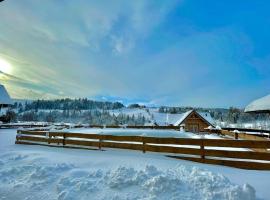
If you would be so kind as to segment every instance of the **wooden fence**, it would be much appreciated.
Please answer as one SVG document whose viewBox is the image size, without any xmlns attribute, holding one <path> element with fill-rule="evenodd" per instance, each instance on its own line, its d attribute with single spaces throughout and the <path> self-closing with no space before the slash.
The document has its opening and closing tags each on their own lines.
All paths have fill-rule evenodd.
<svg viewBox="0 0 270 200">
<path fill-rule="evenodd" d="M 207 132 L 212 133 L 219 134 L 224 136 L 228 136 L 235 139 L 253 140 L 259 140 L 266 141 L 270 141 L 268 137 L 264 137 L 256 135 L 243 132 L 235 131 L 222 130 L 214 129 L 210 130 L 212 129 L 207 129 Z"/>
<path fill-rule="evenodd" d="M 227 139 L 229 140 L 217 139 L 200 139 L 178 138 L 161 138 L 153 137 L 131 136 L 122 136 L 78 133 L 53 132 L 37 131 L 17 131 L 16 144 L 29 144 L 76 148 L 85 148 L 101 150 L 105 148 L 114 148 L 136 150 L 142 151 L 143 153 L 148 152 L 156 152 L 170 154 L 166 156 L 203 163 L 215 164 L 247 169 L 266 170 L 270 170 L 270 152 L 259 152 L 241 149 L 241 148 L 250 149 L 254 148 L 259 149 L 270 149 L 270 141 L 239 140 Z M 214 148 L 216 147 L 223 147 L 222 149 Z M 237 150 L 228 148 L 238 148 Z"/>
<path fill-rule="evenodd" d="M 270 135 L 270 130 L 258 129 L 242 128 L 237 128 L 225 127 L 221 129 L 224 129 L 222 130 L 232 131 L 237 130 L 241 132 L 245 132 L 252 133 L 252 135 L 254 135 L 262 137 L 269 137 Z"/>
</svg>

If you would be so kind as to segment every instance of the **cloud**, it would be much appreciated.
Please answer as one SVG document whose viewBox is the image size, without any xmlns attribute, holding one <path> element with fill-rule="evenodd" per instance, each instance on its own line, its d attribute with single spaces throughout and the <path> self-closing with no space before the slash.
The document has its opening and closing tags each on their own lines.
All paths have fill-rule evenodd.
<svg viewBox="0 0 270 200">
<path fill-rule="evenodd" d="M 14 97 L 19 98 L 95 97 L 103 96 L 141 101 L 159 104 L 208 106 L 217 106 L 240 105 L 239 100 L 227 98 L 232 95 L 239 96 L 244 93 L 247 97 L 241 101 L 246 102 L 251 95 L 246 92 L 247 88 L 252 88 L 252 92 L 258 94 L 264 90 L 255 90 L 263 84 L 250 77 L 258 71 L 248 62 L 253 50 L 253 43 L 246 34 L 231 26 L 217 27 L 203 31 L 187 19 L 178 20 L 184 24 L 170 22 L 168 16 L 177 9 L 181 11 L 182 1 L 172 1 L 166 2 L 161 0 L 149 1 L 130 1 L 120 0 L 111 2 L 79 0 L 72 2 L 68 0 L 57 1 L 53 0 L 25 0 L 21 2 L 7 1 L 0 8 L 0 56 L 10 61 L 14 68 L 12 75 L 18 77 L 21 81 L 16 80 L 10 77 L 0 80 L 6 84 Z M 180 29 L 168 28 L 169 24 Z"/>
<path fill-rule="evenodd" d="M 165 10 L 169 10 L 168 6 L 161 1 L 156 4 L 152 2 L 147 3 L 140 1 L 128 3 L 125 1 L 118 1 L 123 6 L 114 3 L 102 2 L 87 3 L 86 1 L 78 1 L 72 4 L 68 1 L 62 1 L 61 5 L 54 1 L 48 0 L 40 6 L 40 1 L 27 0 L 22 3 L 7 2 L 1 11 L 0 16 L 3 21 L 2 27 L 5 31 L 0 34 L 1 49 L 7 49 L 1 54 L 10 55 L 20 62 L 13 61 L 15 66 L 14 74 L 26 79 L 30 80 L 40 86 L 54 86 L 68 95 L 80 96 L 84 93 L 89 96 L 96 94 L 105 85 L 103 79 L 114 82 L 113 84 L 119 85 L 118 81 L 112 79 L 105 70 L 110 66 L 98 61 L 107 57 L 113 57 L 128 51 L 135 46 L 135 40 L 139 37 L 145 37 L 158 22 L 154 21 L 146 24 L 142 19 L 159 19 L 166 14 Z M 123 19 L 126 19 L 125 25 L 121 23 Z M 79 93 L 71 91 L 81 91 Z M 91 88 L 87 87 L 90 83 Z M 145 11 L 150 11 L 149 14 Z"/>
</svg>

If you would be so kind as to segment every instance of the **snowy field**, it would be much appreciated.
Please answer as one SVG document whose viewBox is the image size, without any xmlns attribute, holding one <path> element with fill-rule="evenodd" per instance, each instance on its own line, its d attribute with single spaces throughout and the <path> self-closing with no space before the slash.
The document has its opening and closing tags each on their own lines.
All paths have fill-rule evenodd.
<svg viewBox="0 0 270 200">
<path fill-rule="evenodd" d="M 196 134 L 188 132 L 179 131 L 175 130 L 163 130 L 143 129 L 127 129 L 121 128 L 123 129 L 109 128 L 102 129 L 100 128 L 75 128 L 73 129 L 64 129 L 61 131 L 66 132 L 83 133 L 92 134 L 90 133 L 96 134 L 100 134 L 124 136 L 138 136 L 159 137 L 164 137 L 185 138 L 201 138 L 216 139 L 221 138 L 217 135 L 213 134 Z"/>
<path fill-rule="evenodd" d="M 102 200 L 111 199 L 119 200 L 123 199 L 127 200 L 138 199 L 169 199 L 194 200 L 198 199 L 229 200 L 237 199 L 238 200 L 269 199 L 270 193 L 269 189 L 270 172 L 264 171 L 255 171 L 243 170 L 219 166 L 199 164 L 191 162 L 172 159 L 159 154 L 151 153 L 144 154 L 136 151 L 119 150 L 93 151 L 88 150 L 66 149 L 40 146 L 14 145 L 16 130 L 8 130 L 0 129 L 0 200 L 13 200 L 57 199 L 61 200 L 82 199 L 98 199 Z M 143 132 L 148 133 L 144 129 Z"/>
</svg>

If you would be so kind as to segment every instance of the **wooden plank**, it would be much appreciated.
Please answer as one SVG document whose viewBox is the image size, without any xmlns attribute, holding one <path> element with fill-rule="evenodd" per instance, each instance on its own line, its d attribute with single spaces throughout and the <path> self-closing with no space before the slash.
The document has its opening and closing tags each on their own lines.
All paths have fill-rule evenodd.
<svg viewBox="0 0 270 200">
<path fill-rule="evenodd" d="M 262 137 L 254 135 L 243 133 L 238 133 L 238 137 L 241 139 L 250 140 L 257 140 L 266 141 L 270 141 L 269 139 Z M 234 133 L 230 131 L 225 130 L 221 130 L 221 133 L 225 135 L 227 135 L 231 137 L 234 137 Z"/>
<path fill-rule="evenodd" d="M 63 139 L 55 138 L 48 138 L 47 142 L 48 140 L 48 144 L 52 144 L 51 143 L 53 144 L 55 143 L 59 144 L 57 143 L 62 144 L 63 143 Z"/>
<path fill-rule="evenodd" d="M 91 141 L 74 140 L 67 140 L 69 139 L 65 140 L 65 144 L 68 145 L 75 145 L 82 146 L 95 147 L 99 147 L 99 142 Z"/>
<path fill-rule="evenodd" d="M 49 137 L 63 137 L 64 132 L 49 132 Z"/>
<path fill-rule="evenodd" d="M 66 138 L 77 138 L 92 139 L 100 139 L 101 137 L 101 135 L 99 134 L 92 134 L 76 133 L 65 133 Z"/>
<path fill-rule="evenodd" d="M 147 143 L 160 144 L 167 144 L 184 145 L 200 145 L 202 140 L 200 139 L 181 138 L 165 138 L 149 137 L 145 137 L 144 136 L 143 141 Z"/>
<path fill-rule="evenodd" d="M 122 143 L 118 143 L 106 142 L 102 142 L 102 147 L 113 148 L 127 149 L 134 150 L 141 150 L 142 152 L 143 148 L 143 145 L 142 144 L 138 144 Z"/>
<path fill-rule="evenodd" d="M 259 160 L 265 160 L 270 161 L 270 153 L 259 152 L 247 151 L 237 151 L 219 150 L 206 150 L 205 148 L 204 152 L 205 156 L 217 157 L 230 158 L 244 159 Z"/>
<path fill-rule="evenodd" d="M 239 134 L 239 138 L 249 140 L 256 140 L 269 141 L 269 139 L 262 137 L 254 135 L 243 133 L 239 133 L 238 136 Z"/>
<path fill-rule="evenodd" d="M 173 153 L 186 154 L 201 155 L 201 151 L 200 149 L 186 148 L 179 147 L 163 146 L 158 146 L 150 145 L 146 144 L 144 147 L 145 151 L 156 152 L 169 153 Z"/>
<path fill-rule="evenodd" d="M 103 140 L 118 141 L 136 142 L 141 142 L 143 141 L 143 137 L 139 136 L 123 136 L 107 135 L 101 135 L 101 139 Z"/>
<path fill-rule="evenodd" d="M 225 127 L 227 128 L 222 128 L 222 129 L 230 131 L 238 130 L 244 132 L 251 132 L 266 133 L 270 133 L 270 130 L 264 130 L 258 129 L 254 129 L 240 128 L 235 128 Z"/>
<path fill-rule="evenodd" d="M 23 140 L 37 142 L 48 142 L 48 138 L 42 137 L 38 137 L 26 136 L 22 135 L 20 136 L 16 136 L 16 139 L 19 140 Z"/>
<path fill-rule="evenodd" d="M 43 146 L 43 145 L 47 146 L 49 145 L 43 144 L 35 143 L 28 141 L 30 142 L 24 141 L 17 141 L 19 140 L 15 141 L 15 144 L 19 144 L 28 145 L 39 145 Z"/>
<path fill-rule="evenodd" d="M 252 170 L 270 170 L 270 163 L 261 163 L 257 162 L 241 161 L 224 160 L 212 159 L 204 159 L 193 157 L 175 156 L 167 156 L 169 157 L 184 160 L 196 162 L 208 164 L 220 165 L 232 167 L 243 169 Z"/>
<path fill-rule="evenodd" d="M 32 131 L 18 130 L 17 132 L 18 134 L 29 135 L 46 136 L 46 131 Z"/>
<path fill-rule="evenodd" d="M 205 146 L 218 147 L 227 147 L 244 148 L 270 148 L 270 141 L 266 141 L 250 140 L 233 140 L 215 139 L 203 139 L 203 142 Z"/>
<path fill-rule="evenodd" d="M 140 142 L 142 142 L 142 137 L 140 136 L 122 136 L 108 135 L 92 134 L 74 133 L 65 133 L 66 138 L 78 138 L 91 139 L 95 139 L 99 140 L 99 139 L 103 140 L 120 141 Z"/>
<path fill-rule="evenodd" d="M 37 145 L 42 146 L 55 147 L 75 149 L 91 150 L 99 150 L 94 148 L 93 148 L 85 146 L 86 147 L 82 146 L 83 147 L 78 146 L 74 147 L 76 146 L 67 146 L 51 145 L 44 143 L 35 143 L 23 141 L 16 141 L 15 144 L 19 144 L 30 145 Z M 103 151 L 102 149 L 101 151 Z"/>
</svg>

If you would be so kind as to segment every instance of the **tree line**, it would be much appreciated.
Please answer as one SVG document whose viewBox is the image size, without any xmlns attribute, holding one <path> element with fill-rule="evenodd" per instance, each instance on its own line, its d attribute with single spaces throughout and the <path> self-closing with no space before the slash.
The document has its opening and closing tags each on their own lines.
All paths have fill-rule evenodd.
<svg viewBox="0 0 270 200">
<path fill-rule="evenodd" d="M 92 125 L 143 125 L 148 122 L 146 118 L 142 114 L 136 115 L 126 115 L 121 113 L 117 115 L 110 112 L 111 110 L 120 109 L 125 107 L 122 103 L 116 102 L 109 102 L 95 101 L 84 98 L 82 99 L 68 99 L 46 100 L 40 100 L 21 102 L 15 102 L 11 109 L 8 111 L 1 121 L 7 122 L 10 121 L 14 122 L 19 121 L 35 121 L 58 122 L 85 123 Z"/>
<path fill-rule="evenodd" d="M 159 108 L 159 112 L 164 113 L 177 114 L 186 112 L 192 109 L 194 109 L 199 112 L 209 112 L 212 118 L 216 121 L 230 123 L 236 124 L 237 123 L 243 123 L 255 121 L 259 121 L 269 120 L 269 114 L 263 114 L 245 113 L 243 109 L 242 109 L 231 107 L 229 109 L 217 108 L 203 108 L 183 107 L 170 107 L 162 106 Z"/>
<path fill-rule="evenodd" d="M 18 109 L 18 112 L 22 112 L 32 110 L 36 110 L 34 111 L 41 110 L 91 110 L 95 109 L 108 110 L 119 109 L 125 107 L 122 103 L 118 102 L 107 102 L 90 100 L 86 98 L 72 99 L 67 98 L 65 99 L 47 100 L 43 100 L 27 101 L 23 104 L 19 102 L 15 102 L 13 106 L 13 109 Z"/>
</svg>

